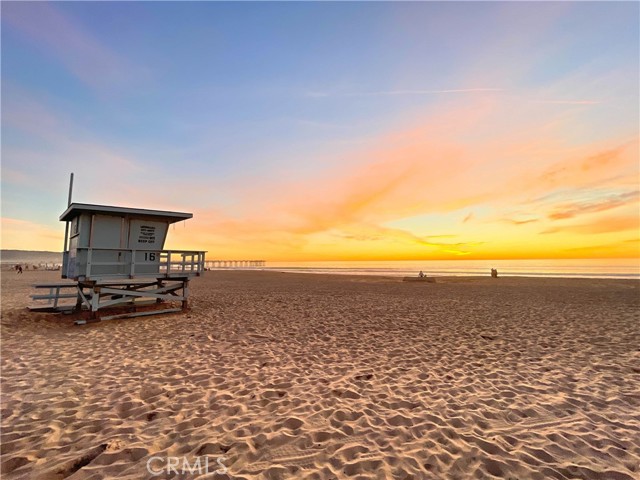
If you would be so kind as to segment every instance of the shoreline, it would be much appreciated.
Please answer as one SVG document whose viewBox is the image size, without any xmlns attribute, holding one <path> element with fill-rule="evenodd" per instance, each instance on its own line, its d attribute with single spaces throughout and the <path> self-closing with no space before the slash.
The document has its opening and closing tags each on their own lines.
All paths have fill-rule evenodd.
<svg viewBox="0 0 640 480">
<path fill-rule="evenodd" d="M 486 279 L 493 281 L 499 281 L 504 279 L 557 280 L 567 281 L 580 280 L 603 280 L 640 282 L 640 277 L 636 278 L 631 278 L 623 276 L 566 276 L 540 275 L 500 274 L 498 278 L 493 278 L 488 274 L 468 275 L 470 274 L 458 275 L 434 274 L 425 273 L 425 276 L 438 280 L 442 280 L 446 283 L 459 279 L 465 280 Z M 417 277 L 419 274 L 409 275 L 402 274 L 392 275 L 386 275 L 378 273 L 355 273 L 349 272 L 341 273 L 279 270 L 274 267 L 273 269 L 231 268 L 226 269 L 222 268 L 212 269 L 205 272 L 203 275 L 221 273 L 253 273 L 302 275 L 307 275 L 322 276 L 344 278 L 358 278 L 363 277 L 382 278 L 392 280 L 402 279 L 405 277 Z"/>
<path fill-rule="evenodd" d="M 218 271 L 238 271 L 265 272 L 320 275 L 324 274 L 328 275 L 347 276 L 379 276 L 383 277 L 396 278 L 408 276 L 417 276 L 420 270 L 402 271 L 385 273 L 379 269 L 375 269 L 375 271 L 366 271 L 374 269 L 363 269 L 360 271 L 352 268 L 316 269 L 309 267 L 287 268 L 274 267 L 262 268 L 238 268 L 216 268 L 207 270 L 211 272 Z M 513 277 L 534 278 L 549 278 L 570 279 L 574 278 L 593 279 L 624 279 L 640 281 L 640 274 L 628 274 L 624 273 L 616 274 L 584 274 L 578 273 L 572 274 L 523 272 L 510 273 L 508 272 L 499 272 L 499 278 Z M 490 277 L 490 272 L 485 273 L 453 272 L 425 272 L 425 276 L 437 278 L 461 277 L 465 278 Z"/>
</svg>

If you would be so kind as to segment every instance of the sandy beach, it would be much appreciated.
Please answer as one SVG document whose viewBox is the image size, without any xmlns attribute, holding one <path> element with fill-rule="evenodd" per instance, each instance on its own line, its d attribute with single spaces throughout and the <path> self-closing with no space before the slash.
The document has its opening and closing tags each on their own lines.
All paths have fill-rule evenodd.
<svg viewBox="0 0 640 480">
<path fill-rule="evenodd" d="M 27 312 L 32 283 L 59 280 L 59 272 L 25 272 L 22 276 L 9 271 L 2 274 L 2 431 L 1 462 L 3 479 L 209 478 L 258 479 L 576 479 L 631 480 L 640 478 L 640 282 L 632 280 L 521 278 L 439 278 L 437 283 L 404 283 L 398 278 L 315 275 L 236 271 L 212 271 L 193 281 L 190 313 L 112 321 L 75 327 L 69 316 Z M 165 468 L 168 456 L 192 459 L 205 456 L 217 460 L 227 473 L 177 474 Z"/>
</svg>

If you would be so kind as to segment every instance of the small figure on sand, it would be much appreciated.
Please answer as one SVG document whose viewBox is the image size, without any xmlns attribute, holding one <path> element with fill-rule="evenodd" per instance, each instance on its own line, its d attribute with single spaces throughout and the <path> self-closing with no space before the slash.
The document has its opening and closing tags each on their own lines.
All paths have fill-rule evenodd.
<svg viewBox="0 0 640 480">
<path fill-rule="evenodd" d="M 498 277 L 498 273 L 497 269 L 492 268 L 491 271 L 491 277 L 496 278 Z"/>
<path fill-rule="evenodd" d="M 16 265 L 15 268 L 17 272 L 17 274 L 21 274 L 23 273 L 23 269 L 21 265 Z"/>
<path fill-rule="evenodd" d="M 420 271 L 418 276 L 421 278 L 425 277 L 425 273 L 424 275 L 423 271 Z"/>
</svg>

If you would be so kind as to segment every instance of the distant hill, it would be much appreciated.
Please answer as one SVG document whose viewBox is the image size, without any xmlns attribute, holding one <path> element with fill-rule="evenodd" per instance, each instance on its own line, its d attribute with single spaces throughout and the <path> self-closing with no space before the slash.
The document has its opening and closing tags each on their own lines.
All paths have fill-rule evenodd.
<svg viewBox="0 0 640 480">
<path fill-rule="evenodd" d="M 35 264 L 36 265 L 40 263 L 62 263 L 62 252 L 40 251 L 10 250 L 4 250 L 0 250 L 0 260 L 3 264 L 10 263 L 16 264 L 23 263 Z"/>
</svg>

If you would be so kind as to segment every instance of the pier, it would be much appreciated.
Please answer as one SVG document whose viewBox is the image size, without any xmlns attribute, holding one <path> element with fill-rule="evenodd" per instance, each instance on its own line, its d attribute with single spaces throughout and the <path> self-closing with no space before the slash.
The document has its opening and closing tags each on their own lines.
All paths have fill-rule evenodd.
<svg viewBox="0 0 640 480">
<path fill-rule="evenodd" d="M 221 268 L 254 267 L 262 267 L 266 265 L 266 260 L 206 260 L 205 263 L 205 268 L 209 269 L 214 268 Z"/>
</svg>

